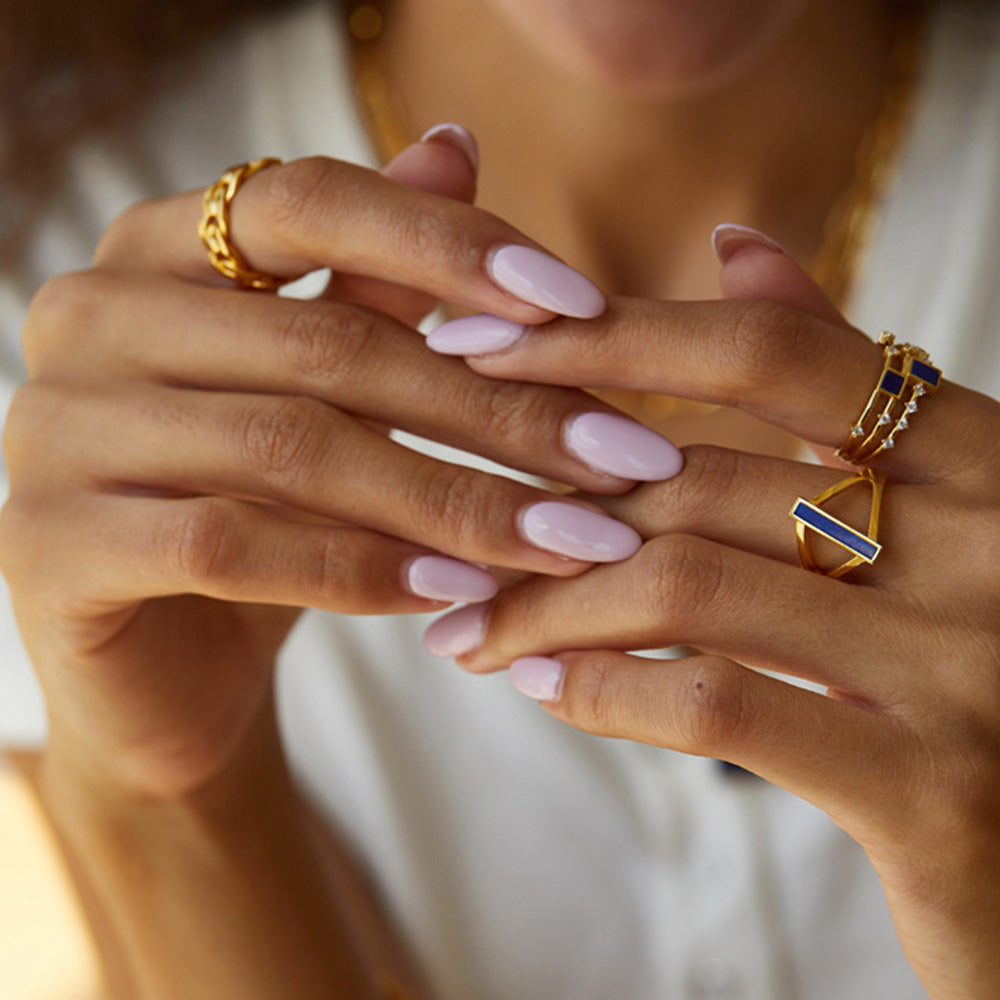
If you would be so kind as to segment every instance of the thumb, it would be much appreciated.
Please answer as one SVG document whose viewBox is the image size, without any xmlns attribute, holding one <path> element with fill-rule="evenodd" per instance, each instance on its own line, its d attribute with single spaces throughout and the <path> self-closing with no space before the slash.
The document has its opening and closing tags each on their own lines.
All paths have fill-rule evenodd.
<svg viewBox="0 0 1000 1000">
<path fill-rule="evenodd" d="M 457 124 L 448 123 L 436 126 L 423 135 L 420 140 L 406 147 L 383 168 L 382 175 L 404 186 L 470 203 L 475 200 L 479 155 L 476 140 L 468 130 Z M 369 277 L 336 273 L 331 276 L 323 297 L 372 308 L 390 315 L 410 325 L 415 325 L 438 304 L 434 297 L 414 289 Z"/>
<path fill-rule="evenodd" d="M 783 303 L 827 321 L 844 326 L 846 322 L 839 310 L 803 268 L 792 259 L 780 244 L 758 230 L 736 224 L 721 224 L 712 233 L 713 248 L 722 266 L 720 281 L 723 298 L 742 299 L 766 299 Z"/>
<path fill-rule="evenodd" d="M 474 201 L 479 160 L 478 145 L 473 135 L 461 125 L 446 123 L 435 126 L 425 133 L 419 141 L 406 147 L 382 170 L 383 175 L 408 187 L 470 203 Z"/>
</svg>

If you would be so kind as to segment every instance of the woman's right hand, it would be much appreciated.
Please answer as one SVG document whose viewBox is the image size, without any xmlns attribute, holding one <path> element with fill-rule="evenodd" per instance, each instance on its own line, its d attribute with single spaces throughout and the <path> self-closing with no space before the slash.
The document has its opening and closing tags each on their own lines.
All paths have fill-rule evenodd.
<svg viewBox="0 0 1000 1000">
<path fill-rule="evenodd" d="M 232 760 L 268 705 L 274 656 L 303 606 L 354 614 L 420 612 L 491 596 L 491 576 L 464 561 L 566 576 L 633 553 L 639 537 L 585 503 L 420 455 L 389 440 L 375 425 L 399 427 L 592 492 L 622 493 L 634 480 L 595 470 L 607 462 L 615 471 L 630 448 L 669 466 L 672 447 L 638 425 L 592 418 L 567 433 L 571 417 L 612 410 L 577 390 L 496 382 L 472 373 L 461 360 L 432 355 L 409 326 L 439 298 L 526 324 L 553 316 L 543 304 L 579 315 L 601 309 L 600 295 L 583 278 L 533 252 L 515 251 L 505 280 L 491 263 L 499 246 L 534 247 L 530 240 L 495 217 L 463 203 L 474 187 L 473 165 L 452 142 L 433 140 L 409 148 L 386 171 L 402 183 L 342 162 L 315 157 L 267 169 L 249 179 L 233 202 L 232 225 L 242 251 L 255 269 L 282 276 L 329 265 L 335 274 L 324 298 L 308 302 L 239 290 L 212 269 L 196 234 L 202 196 L 192 193 L 137 205 L 118 218 L 101 241 L 91 270 L 52 280 L 35 298 L 23 335 L 30 381 L 16 393 L 4 436 L 12 493 L 0 519 L 0 555 L 23 636 L 47 696 L 51 754 L 127 793 L 178 794 L 200 786 Z"/>
</svg>

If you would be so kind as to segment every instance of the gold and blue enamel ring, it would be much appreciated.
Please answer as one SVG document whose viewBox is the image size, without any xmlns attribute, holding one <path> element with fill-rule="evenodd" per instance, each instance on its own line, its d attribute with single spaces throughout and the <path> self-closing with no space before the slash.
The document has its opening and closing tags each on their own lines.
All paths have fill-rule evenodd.
<svg viewBox="0 0 1000 1000">
<path fill-rule="evenodd" d="M 203 196 L 203 213 L 197 232 L 208 253 L 211 264 L 218 271 L 244 289 L 272 291 L 296 279 L 272 276 L 252 269 L 233 241 L 230 223 L 229 210 L 233 199 L 244 182 L 259 171 L 282 163 L 278 158 L 263 158 L 228 168 L 217 181 L 206 190 Z"/>
<path fill-rule="evenodd" d="M 878 381 L 859 417 L 853 422 L 847 439 L 836 452 L 838 457 L 855 466 L 865 465 L 881 453 L 894 447 L 898 435 L 906 430 L 922 396 L 933 394 L 940 385 L 941 371 L 931 363 L 927 351 L 909 344 L 896 344 L 894 335 L 884 330 L 878 341 L 883 348 L 883 368 Z"/>
<path fill-rule="evenodd" d="M 804 568 L 834 578 L 840 577 L 861 564 L 873 564 L 882 549 L 877 539 L 882 496 L 885 480 L 883 476 L 867 468 L 826 489 L 811 499 L 797 498 L 789 514 L 795 520 L 799 556 Z M 821 509 L 823 504 L 855 486 L 869 486 L 872 494 L 867 535 L 861 532 Z M 851 555 L 845 561 L 831 569 L 825 569 L 818 563 L 810 547 L 810 533 L 815 533 L 846 550 Z"/>
</svg>

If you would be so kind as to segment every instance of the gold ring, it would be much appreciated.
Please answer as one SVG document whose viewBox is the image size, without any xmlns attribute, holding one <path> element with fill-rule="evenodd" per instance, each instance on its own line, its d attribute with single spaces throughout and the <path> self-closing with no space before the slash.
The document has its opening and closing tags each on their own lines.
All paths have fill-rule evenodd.
<svg viewBox="0 0 1000 1000">
<path fill-rule="evenodd" d="M 795 520 L 799 556 L 804 568 L 836 579 L 863 563 L 872 565 L 883 547 L 878 543 L 879 518 L 885 477 L 867 468 L 839 482 L 810 499 L 798 497 L 789 514 Z M 822 510 L 822 505 L 834 497 L 857 485 L 866 485 L 871 488 L 872 498 L 867 535 Z M 810 550 L 807 530 L 818 534 L 850 552 L 851 556 L 844 562 L 829 570 L 820 566 Z"/>
<path fill-rule="evenodd" d="M 852 425 L 846 440 L 835 453 L 841 459 L 855 466 L 864 466 L 881 453 L 894 447 L 898 435 L 906 430 L 922 396 L 931 396 L 940 385 L 941 371 L 932 364 L 926 351 L 907 343 L 897 345 L 893 334 L 883 330 L 879 340 L 883 350 L 883 369 L 865 407 Z"/>
<path fill-rule="evenodd" d="M 281 163 L 278 158 L 263 158 L 228 168 L 217 181 L 206 190 L 203 196 L 203 215 L 198 227 L 198 235 L 208 251 L 210 262 L 215 269 L 235 282 L 240 288 L 269 291 L 273 291 L 297 278 L 281 278 L 253 270 L 233 242 L 230 228 L 229 207 L 238 190 L 247 179 L 259 171 Z"/>
</svg>

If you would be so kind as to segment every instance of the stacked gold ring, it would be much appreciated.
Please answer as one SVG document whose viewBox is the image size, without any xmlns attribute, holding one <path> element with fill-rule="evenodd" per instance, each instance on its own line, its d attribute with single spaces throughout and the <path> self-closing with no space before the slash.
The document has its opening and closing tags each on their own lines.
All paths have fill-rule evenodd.
<svg viewBox="0 0 1000 1000">
<path fill-rule="evenodd" d="M 881 453 L 894 447 L 898 435 L 908 428 L 912 415 L 917 411 L 919 398 L 933 394 L 939 387 L 941 371 L 930 363 L 928 352 L 907 343 L 896 344 L 894 335 L 883 330 L 879 342 L 883 349 L 883 369 L 878 381 L 859 417 L 852 425 L 847 439 L 835 453 L 838 457 L 855 466 L 864 466 Z"/>
<path fill-rule="evenodd" d="M 228 168 L 217 181 L 206 190 L 203 197 L 203 215 L 197 231 L 208 252 L 212 266 L 242 288 L 269 291 L 273 291 L 296 278 L 281 278 L 253 270 L 233 243 L 230 227 L 229 212 L 230 204 L 241 186 L 249 177 L 261 170 L 281 163 L 280 159 L 267 157 Z"/>
</svg>

